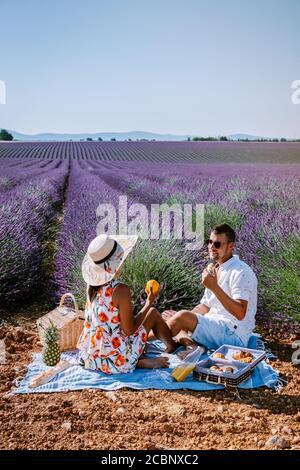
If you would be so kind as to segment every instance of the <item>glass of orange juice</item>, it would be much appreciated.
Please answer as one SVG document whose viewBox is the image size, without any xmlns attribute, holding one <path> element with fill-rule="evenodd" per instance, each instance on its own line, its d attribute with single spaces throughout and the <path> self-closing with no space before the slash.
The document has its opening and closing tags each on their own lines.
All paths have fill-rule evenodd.
<svg viewBox="0 0 300 470">
<path fill-rule="evenodd" d="M 192 371 L 195 367 L 203 350 L 201 347 L 197 347 L 197 348 L 193 350 L 190 354 L 187 355 L 183 361 L 181 361 L 177 367 L 175 367 L 171 373 L 171 376 L 178 382 L 180 382 L 184 380 Z"/>
</svg>

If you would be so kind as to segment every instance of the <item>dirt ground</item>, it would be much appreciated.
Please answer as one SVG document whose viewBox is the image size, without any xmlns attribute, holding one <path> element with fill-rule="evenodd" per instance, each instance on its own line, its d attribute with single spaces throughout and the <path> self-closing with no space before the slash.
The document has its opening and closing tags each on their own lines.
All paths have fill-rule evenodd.
<svg viewBox="0 0 300 470">
<path fill-rule="evenodd" d="M 22 314 L 5 320 L 0 328 L 0 337 L 6 345 L 7 357 L 6 363 L 0 366 L 0 400 L 1 432 L 0 449 L 101 449 L 105 450 L 138 449 L 156 450 L 177 449 L 300 449 L 300 370 L 291 364 L 291 343 L 300 336 L 299 324 L 289 323 L 274 326 L 265 324 L 263 333 L 269 348 L 279 357 L 271 363 L 281 373 L 281 377 L 288 382 L 279 392 L 267 389 L 240 390 L 238 397 L 233 391 L 195 392 L 186 390 L 174 391 L 160 391 L 156 390 L 136 391 L 128 389 L 112 392 L 90 390 L 43 394 L 9 395 L 14 380 L 23 376 L 30 361 L 32 352 L 41 350 L 35 325 L 35 315 L 30 319 Z"/>
</svg>

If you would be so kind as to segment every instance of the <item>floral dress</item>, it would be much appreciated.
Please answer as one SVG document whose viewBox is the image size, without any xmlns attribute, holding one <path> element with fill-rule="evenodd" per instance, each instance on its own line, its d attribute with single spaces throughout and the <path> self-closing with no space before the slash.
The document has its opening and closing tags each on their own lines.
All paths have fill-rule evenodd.
<svg viewBox="0 0 300 470">
<path fill-rule="evenodd" d="M 79 348 L 79 364 L 88 369 L 98 370 L 108 374 L 132 372 L 135 368 L 138 360 L 144 350 L 147 339 L 147 332 L 142 324 L 132 335 L 128 336 L 123 332 L 120 322 L 119 312 L 112 302 L 112 296 L 115 288 L 121 281 L 113 280 L 100 287 L 95 298 L 91 301 L 87 301 L 85 312 L 85 321 L 83 331 L 78 341 L 77 347 Z"/>
</svg>

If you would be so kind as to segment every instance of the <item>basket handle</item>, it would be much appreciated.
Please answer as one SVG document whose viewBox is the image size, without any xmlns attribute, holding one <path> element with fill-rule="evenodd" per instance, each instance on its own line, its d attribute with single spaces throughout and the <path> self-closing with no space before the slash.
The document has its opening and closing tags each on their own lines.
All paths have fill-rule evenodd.
<svg viewBox="0 0 300 470">
<path fill-rule="evenodd" d="M 207 383 L 216 385 L 217 384 L 221 384 L 221 378 L 219 375 L 217 378 L 217 382 L 209 379 L 209 376 L 207 376 L 206 381 Z"/>
<path fill-rule="evenodd" d="M 79 311 L 77 302 L 73 294 L 71 293 L 66 293 L 62 295 L 59 305 L 59 307 L 62 307 L 66 298 L 69 297 L 73 300 L 74 305 L 77 316 L 79 316 Z"/>
</svg>

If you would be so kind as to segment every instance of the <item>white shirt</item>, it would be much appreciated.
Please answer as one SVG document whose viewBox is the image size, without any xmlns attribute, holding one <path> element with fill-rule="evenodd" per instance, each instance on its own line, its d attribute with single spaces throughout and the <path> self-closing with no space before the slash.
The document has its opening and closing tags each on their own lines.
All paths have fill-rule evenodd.
<svg viewBox="0 0 300 470">
<path fill-rule="evenodd" d="M 246 314 L 243 320 L 239 320 L 227 311 L 212 291 L 206 288 L 203 296 L 200 302 L 210 308 L 209 312 L 205 314 L 224 321 L 246 344 L 254 329 L 255 325 L 255 318 L 257 307 L 257 279 L 255 274 L 251 268 L 244 262 L 240 260 L 238 255 L 232 255 L 234 256 L 221 265 L 218 271 L 218 284 L 228 296 L 235 300 L 239 299 L 248 301 Z"/>
</svg>

